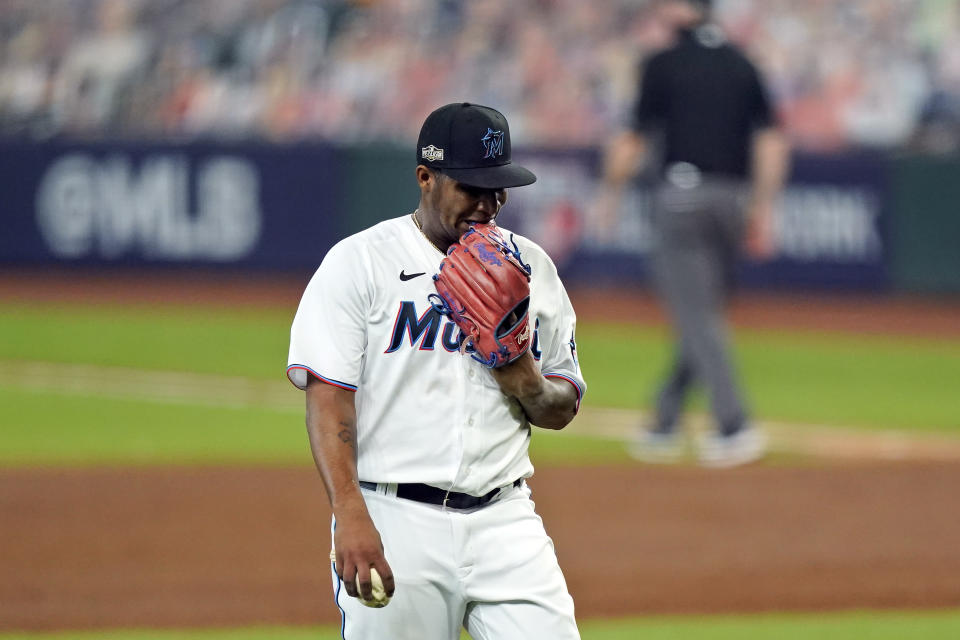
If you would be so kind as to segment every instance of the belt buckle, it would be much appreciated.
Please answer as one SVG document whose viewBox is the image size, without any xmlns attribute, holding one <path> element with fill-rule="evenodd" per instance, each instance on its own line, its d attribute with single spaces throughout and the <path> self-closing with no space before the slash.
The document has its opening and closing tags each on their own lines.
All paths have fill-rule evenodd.
<svg viewBox="0 0 960 640">
<path fill-rule="evenodd" d="M 447 508 L 447 504 L 451 493 L 449 489 L 445 492 L 445 496 L 442 503 L 442 508 L 446 509 Z"/>
</svg>

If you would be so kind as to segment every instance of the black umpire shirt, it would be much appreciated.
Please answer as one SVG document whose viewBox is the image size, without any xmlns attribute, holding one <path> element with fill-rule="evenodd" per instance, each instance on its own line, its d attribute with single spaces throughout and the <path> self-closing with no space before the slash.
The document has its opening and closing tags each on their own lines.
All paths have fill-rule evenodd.
<svg viewBox="0 0 960 640">
<path fill-rule="evenodd" d="M 772 125 L 773 117 L 770 101 L 756 69 L 740 50 L 727 42 L 717 26 L 705 24 L 692 31 L 682 31 L 676 45 L 649 58 L 642 75 L 639 97 L 633 114 L 635 130 L 642 133 L 660 131 L 663 135 L 664 166 L 679 162 L 691 163 L 703 172 L 745 177 L 749 174 L 750 139 L 754 130 Z"/>
</svg>

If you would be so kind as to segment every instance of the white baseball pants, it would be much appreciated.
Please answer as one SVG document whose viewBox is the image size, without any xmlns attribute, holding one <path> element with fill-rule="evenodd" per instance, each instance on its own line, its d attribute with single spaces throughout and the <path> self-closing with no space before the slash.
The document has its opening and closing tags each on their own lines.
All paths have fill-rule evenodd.
<svg viewBox="0 0 960 640">
<path fill-rule="evenodd" d="M 552 540 L 547 536 L 525 483 L 518 487 L 508 487 L 490 503 L 472 511 L 455 511 L 395 497 L 395 485 L 380 485 L 378 492 L 363 490 L 367 507 L 384 543 L 386 558 L 393 570 L 397 589 L 392 600 L 385 608 L 370 609 L 346 593 L 334 571 L 333 578 L 334 595 L 342 614 L 342 635 L 345 640 L 459 640 L 461 627 L 465 627 L 474 640 L 529 640 L 536 637 L 557 640 L 579 640 L 573 603 L 557 560 Z"/>
</svg>

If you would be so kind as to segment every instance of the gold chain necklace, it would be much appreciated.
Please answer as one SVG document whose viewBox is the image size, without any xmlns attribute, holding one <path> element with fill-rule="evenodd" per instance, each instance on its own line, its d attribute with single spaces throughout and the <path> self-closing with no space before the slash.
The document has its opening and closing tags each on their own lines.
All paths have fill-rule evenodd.
<svg viewBox="0 0 960 640">
<path fill-rule="evenodd" d="M 424 231 L 420 220 L 418 215 L 419 209 L 416 209 L 411 215 L 414 222 L 416 226 L 422 235 L 429 241 L 431 245 L 435 247 L 440 253 L 445 255 L 445 252 L 435 243 L 430 239 Z"/>
</svg>

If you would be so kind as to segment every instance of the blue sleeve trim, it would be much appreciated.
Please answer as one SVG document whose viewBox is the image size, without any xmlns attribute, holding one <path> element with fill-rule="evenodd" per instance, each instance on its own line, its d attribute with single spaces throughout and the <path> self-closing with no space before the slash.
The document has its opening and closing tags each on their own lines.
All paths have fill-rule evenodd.
<svg viewBox="0 0 960 640">
<path fill-rule="evenodd" d="M 291 376 L 291 371 L 299 369 L 307 372 L 321 381 L 336 387 L 350 391 L 357 391 L 357 386 L 325 377 L 305 365 L 297 364 L 289 365 L 286 370 L 288 379 L 296 386 Z"/>
</svg>

